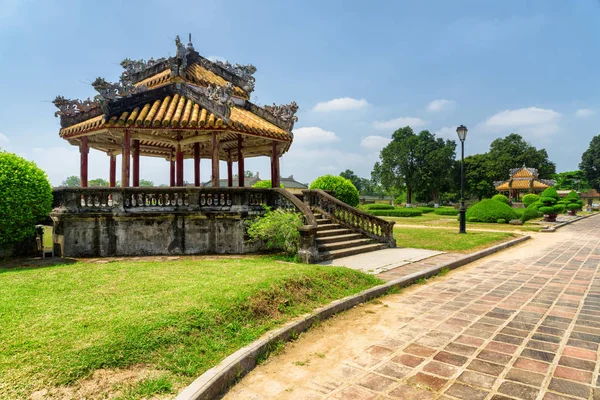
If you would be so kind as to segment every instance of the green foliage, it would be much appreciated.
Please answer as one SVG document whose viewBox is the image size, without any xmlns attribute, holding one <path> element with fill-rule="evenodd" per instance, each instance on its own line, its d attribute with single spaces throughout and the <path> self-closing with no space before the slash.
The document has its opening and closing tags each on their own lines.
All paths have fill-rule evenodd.
<svg viewBox="0 0 600 400">
<path fill-rule="evenodd" d="M 600 168 L 597 167 L 600 165 L 600 135 L 593 137 L 587 150 L 583 153 L 581 162 L 579 165 L 579 169 L 583 171 L 588 182 L 591 187 L 597 190 L 600 190 Z"/>
<path fill-rule="evenodd" d="M 376 216 L 399 217 L 412 217 L 421 216 L 422 212 L 417 208 L 397 208 L 393 210 L 372 210 L 366 211 L 370 214 Z"/>
<path fill-rule="evenodd" d="M 565 211 L 565 204 L 557 204 L 560 198 L 555 188 L 549 187 L 543 191 L 539 200 L 543 205 L 537 209 L 545 215 L 554 215 Z"/>
<path fill-rule="evenodd" d="M 424 214 L 431 213 L 435 211 L 437 209 L 433 207 L 418 207 L 419 210 Z"/>
<path fill-rule="evenodd" d="M 6 152 L 0 152 L 0 246 L 14 244 L 34 234 L 36 223 L 47 217 L 51 210 L 53 197 L 52 189 L 45 173 L 32 162 L 26 160 L 14 154 Z"/>
<path fill-rule="evenodd" d="M 392 210 L 396 208 L 396 207 L 390 204 L 381 204 L 376 203 L 372 204 L 366 204 L 359 206 L 360 209 L 365 210 Z"/>
<path fill-rule="evenodd" d="M 260 180 L 262 181 L 258 181 L 251 187 L 256 188 L 272 188 L 272 181 L 270 180 Z M 284 188 L 284 186 L 281 182 L 279 187 Z"/>
<path fill-rule="evenodd" d="M 537 201 L 531 204 L 526 208 L 528 208 L 532 209 L 537 210 L 545 204 L 540 201 L 540 200 Z"/>
<path fill-rule="evenodd" d="M 510 205 L 510 203 L 508 197 L 502 194 L 497 194 L 492 197 L 492 200 L 494 200 L 502 202 L 508 205 Z"/>
<path fill-rule="evenodd" d="M 552 177 L 556 182 L 554 186 L 557 190 L 574 190 L 583 191 L 591 189 L 588 181 L 587 180 L 584 171 L 578 170 L 576 171 L 570 171 L 558 173 L 553 175 Z"/>
<path fill-rule="evenodd" d="M 517 215 L 513 209 L 508 205 L 499 201 L 490 199 L 484 199 L 467 210 L 466 218 L 470 221 L 496 223 L 499 219 L 503 219 L 509 221 L 517 218 Z"/>
<path fill-rule="evenodd" d="M 577 211 L 581 210 L 581 205 L 576 203 L 570 203 L 566 205 L 567 210 L 572 211 Z"/>
<path fill-rule="evenodd" d="M 68 176 L 61 184 L 61 186 L 66 187 L 79 187 L 81 186 L 81 182 L 79 177 L 75 176 Z"/>
<path fill-rule="evenodd" d="M 103 179 L 99 178 L 95 179 L 93 179 L 88 181 L 88 186 L 91 187 L 107 187 L 109 186 L 109 182 Z"/>
<path fill-rule="evenodd" d="M 358 191 L 351 181 L 340 176 L 328 175 L 324 175 L 314 180 L 310 185 L 310 189 L 317 189 L 333 191 L 336 198 L 353 207 L 357 206 L 360 200 Z"/>
<path fill-rule="evenodd" d="M 573 190 L 565 197 L 564 202 L 566 209 L 572 212 L 574 212 L 578 211 L 582 209 L 584 203 L 583 202 L 580 198 L 579 194 Z"/>
<path fill-rule="evenodd" d="M 459 215 L 459 210 L 457 210 L 453 208 L 441 208 L 441 207 L 434 210 L 435 214 L 438 215 L 455 216 Z"/>
<path fill-rule="evenodd" d="M 555 213 L 555 210 L 553 206 L 541 206 L 543 207 L 539 207 L 539 211 L 545 215 L 550 215 Z"/>
<path fill-rule="evenodd" d="M 523 196 L 522 200 L 523 204 L 527 207 L 533 203 L 534 203 L 539 200 L 539 196 L 536 194 L 528 194 L 524 196 Z"/>
<path fill-rule="evenodd" d="M 502 218 L 498 219 L 496 222 L 499 224 L 503 224 L 507 223 L 507 220 Z"/>
<path fill-rule="evenodd" d="M 152 187 L 154 186 L 154 182 L 149 180 L 141 179 L 139 182 L 139 186 L 142 187 Z"/>
<path fill-rule="evenodd" d="M 566 209 L 566 206 L 567 205 L 558 203 L 559 204 L 554 205 L 554 211 L 556 214 L 560 214 L 565 213 Z"/>
<path fill-rule="evenodd" d="M 536 209 L 532 208 L 525 208 L 522 213 L 520 217 L 521 221 L 525 222 L 529 220 L 538 218 L 542 216 L 540 212 Z"/>
<path fill-rule="evenodd" d="M 265 206 L 266 213 L 262 216 L 249 223 L 248 230 L 248 234 L 252 240 L 263 240 L 268 249 L 274 249 L 283 250 L 286 254 L 291 255 L 296 254 L 300 243 L 300 234 L 298 229 L 303 223 L 301 214 L 288 211 L 281 209 L 272 210 Z"/>
</svg>

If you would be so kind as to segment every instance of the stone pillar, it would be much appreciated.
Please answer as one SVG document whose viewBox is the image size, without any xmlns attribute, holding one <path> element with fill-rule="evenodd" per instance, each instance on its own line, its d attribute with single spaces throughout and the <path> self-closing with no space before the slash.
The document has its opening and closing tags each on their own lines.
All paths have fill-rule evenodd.
<svg viewBox="0 0 600 400">
<path fill-rule="evenodd" d="M 194 143 L 194 185 L 195 187 L 199 187 L 201 185 L 200 180 L 200 144 L 198 143 Z"/>
<path fill-rule="evenodd" d="M 88 142 L 88 138 L 89 137 L 85 136 L 81 138 L 80 147 L 80 183 L 81 187 L 88 187 L 88 157 L 89 151 Z"/>
<path fill-rule="evenodd" d="M 140 149 L 140 142 L 138 139 L 134 139 L 133 142 L 132 165 L 132 187 L 139 187 L 139 161 L 140 153 L 139 155 Z"/>
<path fill-rule="evenodd" d="M 123 134 L 122 151 L 122 166 L 121 187 L 129 187 L 130 169 L 130 164 L 131 136 L 129 130 L 126 128 Z"/>
<path fill-rule="evenodd" d="M 219 163 L 218 144 L 217 133 L 213 131 L 212 136 L 212 187 L 220 187 L 219 180 Z"/>
<path fill-rule="evenodd" d="M 228 175 L 228 187 L 233 187 L 233 172 L 232 167 L 233 167 L 232 163 L 233 163 L 231 154 L 231 150 L 229 150 L 228 155 L 227 165 Z"/>
<path fill-rule="evenodd" d="M 243 142 L 242 136 L 238 134 L 238 186 L 240 187 L 244 187 L 245 185 L 245 178 L 244 173 L 245 175 L 244 162 L 243 154 L 242 150 Z"/>
<path fill-rule="evenodd" d="M 116 157 L 114 154 L 110 154 L 110 161 L 109 182 L 109 187 L 115 187 L 116 185 Z"/>
<path fill-rule="evenodd" d="M 280 186 L 280 181 L 279 160 L 279 156 L 277 150 L 277 142 L 273 141 L 272 154 L 272 159 L 271 157 L 272 166 L 271 171 L 272 169 L 272 178 L 271 176 L 272 184 L 272 188 L 279 188 Z"/>
<path fill-rule="evenodd" d="M 179 143 L 177 146 L 176 157 L 176 170 L 177 168 L 176 177 L 176 185 L 182 187 L 180 186 L 184 186 L 184 172 L 183 174 L 184 169 L 183 160 L 184 162 L 183 155 L 182 147 Z"/>
<path fill-rule="evenodd" d="M 175 187 L 176 183 L 175 178 L 175 162 L 173 158 L 173 156 L 171 156 L 170 161 L 170 187 Z"/>
</svg>

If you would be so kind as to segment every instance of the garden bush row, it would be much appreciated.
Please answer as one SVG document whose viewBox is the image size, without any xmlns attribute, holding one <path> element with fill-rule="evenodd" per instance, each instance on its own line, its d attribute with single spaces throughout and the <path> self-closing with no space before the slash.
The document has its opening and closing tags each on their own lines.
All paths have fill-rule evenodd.
<svg viewBox="0 0 600 400">
<path fill-rule="evenodd" d="M 375 216 L 399 217 L 414 217 L 422 215 L 422 211 L 417 208 L 396 208 L 392 210 L 369 210 L 368 213 Z"/>
</svg>

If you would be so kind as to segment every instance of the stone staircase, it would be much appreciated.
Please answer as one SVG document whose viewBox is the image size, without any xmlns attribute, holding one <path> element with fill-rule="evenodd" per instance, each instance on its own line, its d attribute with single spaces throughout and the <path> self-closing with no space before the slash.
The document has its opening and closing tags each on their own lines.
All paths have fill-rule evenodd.
<svg viewBox="0 0 600 400">
<path fill-rule="evenodd" d="M 319 261 L 324 261 L 382 249 L 389 247 L 386 244 L 377 242 L 373 239 L 361 233 L 345 227 L 327 218 L 322 214 L 314 210 L 314 215 L 317 221 L 317 232 L 316 239 L 319 255 L 318 257 Z"/>
</svg>

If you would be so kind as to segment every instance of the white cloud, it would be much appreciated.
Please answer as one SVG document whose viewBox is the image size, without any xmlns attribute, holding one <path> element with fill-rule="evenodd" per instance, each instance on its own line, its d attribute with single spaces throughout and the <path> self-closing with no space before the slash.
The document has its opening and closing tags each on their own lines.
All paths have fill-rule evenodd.
<svg viewBox="0 0 600 400">
<path fill-rule="evenodd" d="M 7 136 L 2 133 L 0 133 L 0 144 L 8 144 L 10 141 Z"/>
<path fill-rule="evenodd" d="M 456 131 L 456 128 L 452 127 L 443 127 L 438 130 L 434 132 L 435 135 L 442 138 L 449 139 L 458 139 Z"/>
<path fill-rule="evenodd" d="M 360 109 L 368 106 L 370 104 L 364 99 L 357 100 L 353 98 L 347 97 L 337 98 L 329 101 L 317 103 L 313 110 L 319 112 L 341 111 L 352 110 Z"/>
<path fill-rule="evenodd" d="M 583 108 L 585 109 L 580 109 L 576 111 L 575 115 L 578 117 L 584 117 L 582 118 L 588 117 L 596 113 L 595 112 L 595 111 L 591 109 L 587 108 Z"/>
<path fill-rule="evenodd" d="M 301 127 L 293 130 L 294 138 L 294 144 L 302 145 L 317 144 L 337 142 L 341 139 L 333 132 L 325 130 L 319 127 Z"/>
<path fill-rule="evenodd" d="M 425 125 L 429 122 L 428 121 L 415 117 L 401 117 L 390 120 L 386 121 L 375 121 L 373 124 L 374 127 L 378 129 L 394 130 L 406 126 L 417 127 Z"/>
<path fill-rule="evenodd" d="M 429 103 L 427 107 L 427 110 L 433 112 L 439 112 L 445 110 L 450 109 L 455 106 L 455 102 L 451 100 L 441 99 L 436 99 Z"/>
<path fill-rule="evenodd" d="M 374 136 L 368 136 L 362 139 L 360 143 L 361 147 L 369 151 L 379 151 L 388 144 L 391 140 L 391 138 L 385 138 L 387 137 L 372 135 Z"/>
<path fill-rule="evenodd" d="M 499 131 L 509 129 L 514 129 L 516 133 L 531 134 L 536 137 L 540 137 L 552 135 L 560 130 L 558 124 L 561 114 L 553 110 L 533 107 L 511 110 L 506 110 L 493 115 L 483 123 L 483 129 L 488 128 L 494 131 Z"/>
</svg>

